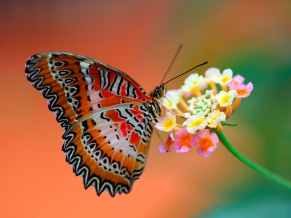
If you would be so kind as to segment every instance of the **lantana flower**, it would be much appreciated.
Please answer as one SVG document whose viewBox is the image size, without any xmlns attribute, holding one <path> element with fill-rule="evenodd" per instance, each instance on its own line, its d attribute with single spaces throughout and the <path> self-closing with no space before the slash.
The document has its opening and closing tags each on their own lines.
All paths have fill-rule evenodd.
<svg viewBox="0 0 291 218">
<path fill-rule="evenodd" d="M 193 93 L 198 96 L 200 95 L 200 90 L 206 88 L 206 83 L 202 75 L 200 75 L 196 73 L 189 75 L 185 80 L 185 84 L 181 87 L 185 92 L 185 96 L 188 97 Z"/>
<path fill-rule="evenodd" d="M 218 78 L 221 77 L 221 74 L 219 69 L 217 68 L 211 67 L 213 68 L 209 68 L 205 73 L 205 77 L 208 82 L 213 81 L 217 81 Z"/>
<path fill-rule="evenodd" d="M 223 107 L 229 106 L 231 105 L 233 101 L 236 96 L 236 91 L 234 90 L 232 90 L 228 92 L 222 91 L 220 91 L 216 96 L 216 98 L 220 106 Z"/>
<path fill-rule="evenodd" d="M 252 83 L 244 84 L 244 78 L 239 75 L 233 77 L 233 73 L 231 69 L 226 69 L 221 74 L 219 68 L 210 68 L 205 73 L 205 77 L 201 76 L 196 73 L 191 75 L 186 78 L 185 83 L 180 89 L 168 91 L 165 96 L 164 103 L 168 110 L 165 117 L 160 119 L 155 128 L 169 133 L 166 143 L 162 143 L 158 146 L 158 150 L 162 153 L 171 152 L 175 146 L 177 153 L 189 152 L 193 146 L 197 146 L 198 153 L 204 157 L 209 156 L 215 149 L 219 141 L 216 133 L 223 130 L 223 125 L 227 125 L 226 121 L 239 106 L 242 98 L 247 97 L 253 89 Z M 185 121 L 181 124 L 176 123 L 176 115 Z M 219 93 L 217 90 L 221 90 Z"/>
<path fill-rule="evenodd" d="M 186 128 L 188 132 L 193 134 L 194 133 L 205 128 L 207 124 L 205 118 L 205 116 L 203 112 L 201 112 L 196 115 L 193 115 L 188 118 L 184 123 L 183 126 L 186 126 Z"/>
<path fill-rule="evenodd" d="M 230 89 L 234 90 L 236 89 L 235 86 L 237 86 L 242 85 L 245 79 L 245 78 L 240 75 L 237 75 L 233 77 L 231 83 L 230 81 L 229 86 L 230 86 L 234 87 Z"/>
<path fill-rule="evenodd" d="M 236 88 L 237 96 L 235 97 L 240 98 L 245 98 L 249 96 L 253 89 L 253 85 L 250 81 L 247 85 L 244 85 L 244 84 L 237 87 Z"/>
<path fill-rule="evenodd" d="M 182 128 L 176 132 L 176 135 L 177 137 L 175 141 L 176 152 L 180 153 L 187 152 L 188 152 L 190 148 L 194 146 L 194 136 L 188 132 L 186 128 Z"/>
<path fill-rule="evenodd" d="M 232 81 L 232 77 L 233 73 L 231 69 L 228 69 L 224 70 L 221 76 L 217 77 L 214 78 L 214 82 L 215 82 L 223 86 L 227 85 L 228 84 Z"/>
<path fill-rule="evenodd" d="M 175 128 L 176 124 L 176 116 L 170 112 L 166 112 L 166 116 L 164 118 L 160 118 L 158 123 L 154 126 L 158 129 L 162 131 L 169 132 L 170 132 Z"/>
<path fill-rule="evenodd" d="M 222 74 L 221 74 L 219 69 L 217 68 L 209 68 L 205 73 L 206 81 L 210 82 L 214 82 L 223 86 L 224 86 L 230 83 L 232 80 L 233 73 L 231 69 L 227 69 L 222 72 Z"/>
<path fill-rule="evenodd" d="M 194 88 L 199 87 L 205 84 L 204 81 L 204 80 L 203 76 L 200 75 L 196 73 L 194 74 L 192 74 L 187 77 L 185 81 L 185 85 L 182 86 L 182 88 L 185 92 L 189 92 Z"/>
<path fill-rule="evenodd" d="M 194 142 L 197 147 L 198 145 L 197 151 L 200 155 L 204 157 L 208 157 L 216 148 L 219 141 L 218 137 L 213 131 L 211 134 L 209 129 L 205 129 L 194 136 Z"/>
<path fill-rule="evenodd" d="M 185 92 L 181 89 L 177 90 L 169 90 L 166 94 L 164 99 L 163 100 L 163 105 L 164 105 L 169 109 L 177 109 L 177 105 L 179 102 L 180 96 Z"/>
<path fill-rule="evenodd" d="M 237 94 L 236 98 L 245 98 L 249 96 L 253 89 L 253 85 L 250 81 L 249 83 L 245 85 L 243 82 L 244 82 L 245 78 L 240 75 L 236 75 L 229 84 L 230 91 L 231 90 L 236 90 Z"/>
<path fill-rule="evenodd" d="M 247 85 L 241 84 L 240 85 L 230 84 L 229 86 L 231 90 L 236 90 L 237 94 L 236 98 L 245 98 L 249 96 L 253 89 L 253 85 L 250 81 Z"/>
<path fill-rule="evenodd" d="M 220 122 L 221 124 L 221 122 L 226 120 L 226 116 L 225 113 L 217 110 L 216 110 L 212 112 L 207 116 L 206 120 L 207 122 L 207 126 L 211 128 L 215 128 L 217 127 Z"/>
</svg>

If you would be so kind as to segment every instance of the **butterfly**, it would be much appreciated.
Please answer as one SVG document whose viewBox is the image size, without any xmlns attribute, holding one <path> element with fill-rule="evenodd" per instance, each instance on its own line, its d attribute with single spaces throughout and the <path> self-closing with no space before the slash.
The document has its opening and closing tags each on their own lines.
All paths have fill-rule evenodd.
<svg viewBox="0 0 291 218">
<path fill-rule="evenodd" d="M 161 114 L 161 105 L 158 100 L 164 97 L 165 85 L 158 86 L 149 95 L 133 78 L 119 70 L 99 61 L 83 56 L 69 53 L 51 52 L 33 55 L 27 60 L 25 71 L 28 79 L 36 89 L 40 91 L 48 103 L 48 108 L 55 114 L 56 119 L 65 130 L 62 149 L 66 156 L 66 161 L 72 165 L 75 174 L 82 177 L 85 189 L 93 185 L 98 196 L 104 191 L 108 191 L 111 196 L 123 193 L 129 193 L 135 180 L 139 178 L 144 169 L 149 151 L 149 146 L 153 130 L 153 124 L 157 122 Z"/>
</svg>

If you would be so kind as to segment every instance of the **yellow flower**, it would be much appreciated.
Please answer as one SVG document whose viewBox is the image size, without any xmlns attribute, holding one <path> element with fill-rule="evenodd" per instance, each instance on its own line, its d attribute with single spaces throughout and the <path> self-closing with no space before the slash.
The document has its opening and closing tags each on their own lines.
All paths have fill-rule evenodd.
<svg viewBox="0 0 291 218">
<path fill-rule="evenodd" d="M 217 110 L 215 110 L 209 114 L 206 119 L 206 120 L 208 124 L 206 125 L 211 128 L 216 128 L 219 123 L 226 120 L 226 116 L 224 112 L 221 112 Z"/>
<path fill-rule="evenodd" d="M 228 84 L 232 81 L 232 77 L 233 73 L 231 69 L 227 69 L 222 72 L 222 74 L 221 74 L 219 69 L 217 68 L 209 68 L 205 73 L 205 77 L 207 78 L 207 82 L 211 82 L 212 81 L 223 86 L 227 85 Z"/>
<path fill-rule="evenodd" d="M 173 90 L 167 91 L 167 92 L 164 99 L 163 100 L 163 105 L 164 105 L 169 109 L 177 109 L 177 104 L 179 103 L 180 97 L 183 93 L 184 91 L 181 89 L 177 90 Z"/>
<path fill-rule="evenodd" d="M 193 115 L 188 118 L 183 124 L 184 127 L 185 125 L 188 132 L 193 134 L 194 133 L 205 128 L 207 124 L 205 118 L 205 116 L 203 112 L 201 112 L 196 115 Z"/>
<path fill-rule="evenodd" d="M 205 73 L 205 78 L 207 81 L 208 82 L 216 80 L 222 76 L 219 69 L 217 68 L 211 67 L 213 68 L 209 68 Z"/>
<path fill-rule="evenodd" d="M 221 91 L 216 95 L 216 98 L 218 102 L 219 106 L 224 107 L 232 105 L 232 103 L 234 99 L 236 96 L 236 91 L 234 90 L 230 90 L 229 92 Z"/>
<path fill-rule="evenodd" d="M 166 116 L 165 117 L 160 119 L 158 123 L 155 124 L 156 128 L 162 131 L 169 132 L 173 130 L 176 125 L 176 116 L 169 112 L 166 112 Z"/>
<path fill-rule="evenodd" d="M 231 69 L 227 69 L 223 71 L 222 75 L 217 82 L 218 83 L 223 86 L 228 84 L 232 81 L 232 77 L 233 73 Z"/>
<path fill-rule="evenodd" d="M 185 85 L 182 86 L 182 89 L 186 92 L 190 92 L 193 88 L 197 88 L 206 84 L 205 83 L 203 76 L 199 75 L 196 73 L 194 73 L 187 77 L 185 81 Z"/>
</svg>

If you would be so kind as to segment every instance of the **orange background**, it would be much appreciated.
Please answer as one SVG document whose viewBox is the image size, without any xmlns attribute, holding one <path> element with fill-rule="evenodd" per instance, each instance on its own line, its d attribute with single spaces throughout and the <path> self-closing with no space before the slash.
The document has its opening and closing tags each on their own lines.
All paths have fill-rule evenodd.
<svg viewBox="0 0 291 218">
<path fill-rule="evenodd" d="M 0 217 L 188 217 L 210 208 L 214 205 L 227 205 L 241 202 L 244 198 L 242 193 L 259 193 L 255 196 L 265 195 L 265 189 L 280 196 L 285 190 L 253 172 L 231 156 L 221 144 L 209 158 L 200 157 L 194 149 L 185 154 L 160 154 L 157 150 L 158 138 L 154 133 L 146 168 L 140 179 L 136 181 L 130 194 L 111 198 L 107 192 L 98 197 L 93 188 L 84 190 L 81 178 L 75 176 L 70 165 L 66 163 L 64 154 L 61 150 L 63 130 L 55 120 L 54 116 L 47 108 L 46 102 L 27 80 L 24 71 L 24 64 L 30 55 L 47 51 L 64 51 L 88 56 L 106 63 L 123 71 L 135 78 L 145 90 L 149 91 L 159 84 L 179 44 L 183 42 L 184 46 L 168 76 L 169 79 L 205 61 L 210 62 L 196 71 L 203 74 L 208 67 L 231 68 L 235 74 L 241 74 L 254 83 L 254 92 L 249 99 L 244 100 L 230 122 L 241 124 L 235 128 L 225 128 L 225 133 L 233 144 L 247 156 L 283 176 L 291 180 L 290 145 L 290 131 L 291 127 L 290 114 L 290 83 L 291 31 L 291 4 L 287 1 L 189 1 L 167 0 L 127 1 L 35 1 L 31 0 L 17 1 L 0 1 L 0 75 L 1 79 L 0 92 L 1 105 L 0 140 L 1 149 L 0 168 Z M 185 77 L 169 82 L 168 89 L 180 88 Z M 263 188 L 256 192 L 258 186 Z"/>
</svg>

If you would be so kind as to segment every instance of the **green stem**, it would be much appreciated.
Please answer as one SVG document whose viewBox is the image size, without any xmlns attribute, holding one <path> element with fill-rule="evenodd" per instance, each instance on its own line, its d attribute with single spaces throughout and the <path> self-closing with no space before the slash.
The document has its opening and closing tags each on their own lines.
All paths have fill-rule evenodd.
<svg viewBox="0 0 291 218">
<path fill-rule="evenodd" d="M 284 187 L 290 190 L 291 190 L 291 182 L 277 175 L 258 165 L 247 158 L 237 151 L 230 143 L 222 132 L 217 132 L 217 134 L 220 140 L 229 151 L 237 158 L 243 163 L 245 164 L 257 172 L 270 179 Z"/>
</svg>

